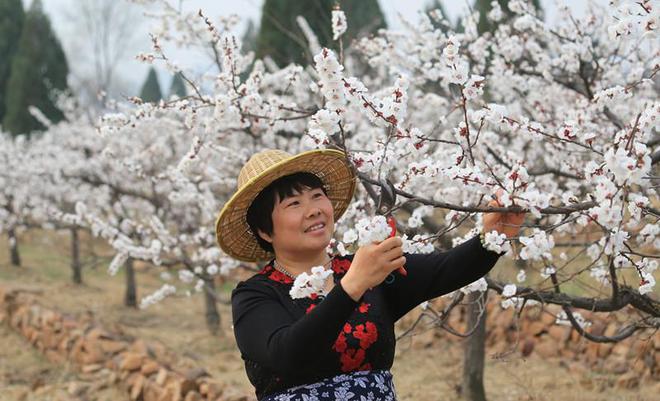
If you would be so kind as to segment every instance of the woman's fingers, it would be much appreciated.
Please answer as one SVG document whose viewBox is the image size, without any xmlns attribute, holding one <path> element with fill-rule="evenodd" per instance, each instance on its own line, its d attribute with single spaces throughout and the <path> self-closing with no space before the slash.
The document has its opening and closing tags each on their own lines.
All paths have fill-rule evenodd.
<svg viewBox="0 0 660 401">
<path fill-rule="evenodd" d="M 378 247 L 380 247 L 382 251 L 387 251 L 393 248 L 400 247 L 401 247 L 403 243 L 401 239 L 401 238 L 394 236 L 396 237 L 391 237 L 386 239 L 379 244 L 378 243 Z"/>
<path fill-rule="evenodd" d="M 403 255 L 403 251 L 402 247 L 395 247 L 383 253 L 384 258 L 387 260 L 391 261 L 396 259 L 402 256 Z"/>
</svg>

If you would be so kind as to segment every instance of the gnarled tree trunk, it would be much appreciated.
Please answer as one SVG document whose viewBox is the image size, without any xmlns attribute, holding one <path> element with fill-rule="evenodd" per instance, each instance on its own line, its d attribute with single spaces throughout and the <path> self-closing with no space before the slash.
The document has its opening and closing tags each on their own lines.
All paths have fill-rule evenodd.
<svg viewBox="0 0 660 401">
<path fill-rule="evenodd" d="M 136 283 L 135 272 L 133 264 L 133 260 L 130 256 L 124 264 L 126 277 L 126 282 L 125 295 L 124 302 L 125 306 L 132 307 L 137 307 L 137 296 Z"/>
<path fill-rule="evenodd" d="M 15 230 L 14 228 L 10 228 L 8 231 L 9 242 L 10 254 L 10 260 L 12 265 L 17 267 L 21 267 L 21 261 L 19 252 L 18 247 L 18 243 Z"/>
<path fill-rule="evenodd" d="M 486 331 L 485 328 L 487 291 L 483 293 L 473 292 L 468 295 L 467 330 L 470 331 L 476 326 L 476 328 L 467 339 L 465 344 L 462 395 L 463 399 L 470 401 L 486 401 L 485 391 L 483 382 L 484 372 L 485 348 Z"/>
<path fill-rule="evenodd" d="M 80 258 L 80 252 L 78 230 L 77 228 L 71 228 L 71 259 L 72 279 L 75 284 L 82 284 L 82 280 Z"/>
<path fill-rule="evenodd" d="M 215 294 L 215 285 L 212 277 L 204 280 L 205 284 L 204 288 L 205 300 L 205 317 L 207 326 L 209 330 L 212 335 L 216 335 L 219 333 L 220 323 L 220 316 L 217 308 Z"/>
</svg>

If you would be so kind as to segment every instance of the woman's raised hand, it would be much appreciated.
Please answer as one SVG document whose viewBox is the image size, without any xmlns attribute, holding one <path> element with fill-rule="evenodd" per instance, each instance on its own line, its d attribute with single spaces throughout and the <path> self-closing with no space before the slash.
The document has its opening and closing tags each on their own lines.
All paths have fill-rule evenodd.
<svg viewBox="0 0 660 401">
<path fill-rule="evenodd" d="M 504 234 L 509 238 L 517 236 L 520 230 L 521 226 L 525 219 L 525 213 L 502 213 L 493 212 L 489 213 L 484 213 L 483 218 L 483 231 L 485 234 L 494 230 L 502 234 Z M 491 200 L 488 204 L 489 207 L 503 207 L 499 200 L 503 193 L 501 189 L 497 191 L 497 199 Z"/>
<path fill-rule="evenodd" d="M 355 254 L 350 268 L 341 281 L 341 285 L 351 298 L 357 301 L 365 291 L 378 285 L 392 272 L 404 266 L 406 260 L 403 255 L 402 242 L 401 238 L 397 237 L 390 237 L 381 242 L 377 242 L 360 247 Z"/>
</svg>

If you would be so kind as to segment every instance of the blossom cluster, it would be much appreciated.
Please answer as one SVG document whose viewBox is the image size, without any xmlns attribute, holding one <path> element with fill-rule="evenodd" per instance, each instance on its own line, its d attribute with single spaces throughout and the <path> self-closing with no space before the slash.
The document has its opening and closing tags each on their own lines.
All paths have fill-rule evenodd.
<svg viewBox="0 0 660 401">
<path fill-rule="evenodd" d="M 310 297 L 314 294 L 319 295 L 323 294 L 323 291 L 327 278 L 332 275 L 332 270 L 326 269 L 322 266 L 316 266 L 311 269 L 311 274 L 304 272 L 296 277 L 290 292 L 290 296 L 294 299 Z"/>
</svg>

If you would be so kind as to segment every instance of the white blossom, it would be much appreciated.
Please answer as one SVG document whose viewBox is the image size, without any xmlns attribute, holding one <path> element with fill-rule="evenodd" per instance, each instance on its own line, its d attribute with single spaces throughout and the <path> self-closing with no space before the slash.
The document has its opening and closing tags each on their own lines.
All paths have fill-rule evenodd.
<svg viewBox="0 0 660 401">
<path fill-rule="evenodd" d="M 573 317 L 579 326 L 583 329 L 588 328 L 592 323 L 588 321 L 578 312 L 572 312 Z M 564 311 L 561 311 L 556 317 L 555 324 L 562 325 L 571 326 L 571 323 L 568 319 L 568 317 Z"/>
<path fill-rule="evenodd" d="M 141 299 L 139 307 L 140 309 L 144 309 L 151 305 L 158 303 L 166 297 L 175 293 L 176 293 L 176 287 L 168 284 L 165 284 L 157 290 L 151 294 Z"/>
<path fill-rule="evenodd" d="M 320 295 L 322 294 L 327 278 L 332 275 L 332 270 L 327 270 L 322 266 L 316 266 L 311 268 L 311 274 L 304 272 L 297 276 L 290 291 L 290 296 L 294 299 L 309 297 L 313 294 Z"/>
<path fill-rule="evenodd" d="M 337 40 L 347 29 L 347 22 L 345 14 L 342 10 L 332 10 L 332 22 L 333 40 Z"/>
<path fill-rule="evenodd" d="M 547 235 L 545 232 L 535 228 L 531 237 L 524 236 L 520 236 L 519 240 L 524 246 L 520 253 L 520 257 L 525 260 L 539 260 L 544 259 L 551 260 L 552 258 L 550 251 L 554 246 L 554 240 L 552 235 Z"/>
<path fill-rule="evenodd" d="M 500 233 L 493 229 L 492 231 L 485 233 L 484 237 L 486 249 L 496 252 L 501 253 L 510 251 L 511 249 L 509 242 L 508 243 L 506 234 Z"/>
<path fill-rule="evenodd" d="M 460 291 L 467 295 L 473 292 L 485 292 L 488 288 L 487 282 L 484 278 L 480 278 L 474 282 L 467 285 L 461 288 Z"/>
</svg>

